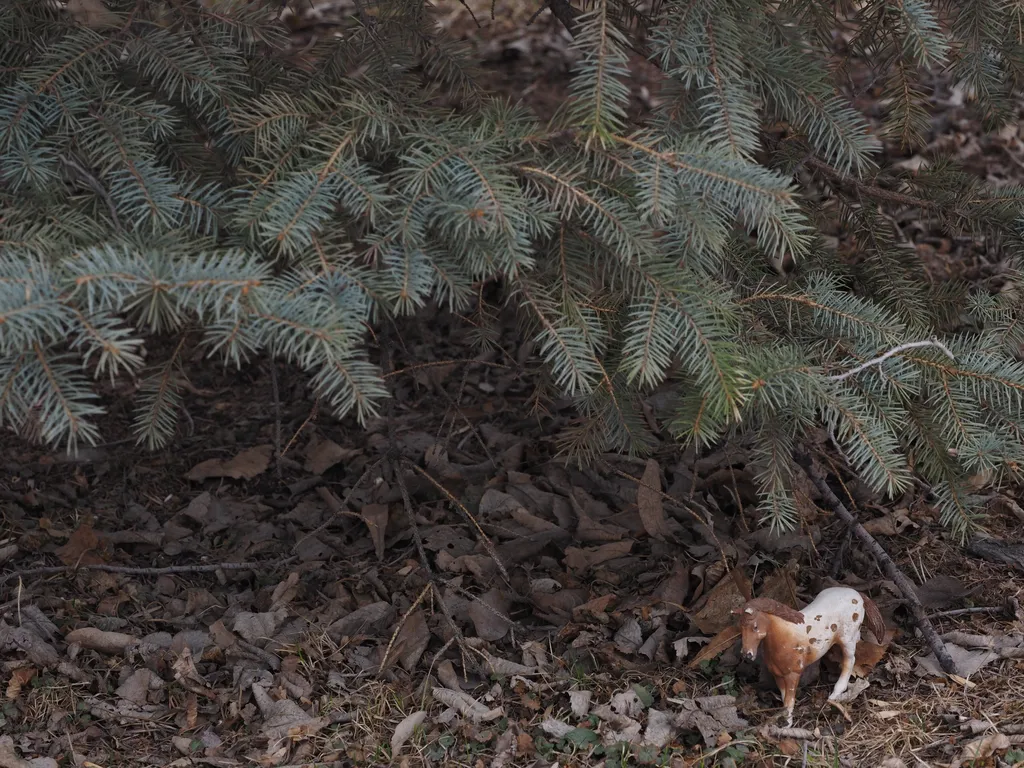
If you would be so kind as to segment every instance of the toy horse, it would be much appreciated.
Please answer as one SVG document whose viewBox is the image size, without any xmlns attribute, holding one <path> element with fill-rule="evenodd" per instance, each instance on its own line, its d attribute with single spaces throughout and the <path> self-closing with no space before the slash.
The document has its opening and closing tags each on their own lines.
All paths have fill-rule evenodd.
<svg viewBox="0 0 1024 768">
<path fill-rule="evenodd" d="M 840 645 L 843 652 L 842 672 L 828 700 L 834 700 L 846 690 L 853 669 L 861 625 L 865 624 L 879 642 L 883 642 L 885 625 L 877 606 L 868 598 L 851 588 L 835 587 L 822 590 L 814 600 L 800 611 L 769 598 L 755 598 L 731 612 L 739 616 L 742 635 L 742 654 L 752 661 L 756 656 L 758 647 L 762 645 L 764 659 L 780 690 L 787 715 L 787 727 L 792 727 L 796 688 L 804 669 L 821 658 L 834 645 Z"/>
</svg>

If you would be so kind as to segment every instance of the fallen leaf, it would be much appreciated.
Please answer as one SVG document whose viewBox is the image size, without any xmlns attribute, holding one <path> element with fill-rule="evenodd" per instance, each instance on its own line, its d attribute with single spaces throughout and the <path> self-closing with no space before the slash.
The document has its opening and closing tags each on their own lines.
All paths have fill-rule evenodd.
<svg viewBox="0 0 1024 768">
<path fill-rule="evenodd" d="M 578 520 L 575 535 L 576 539 L 583 543 L 614 542 L 622 540 L 628 533 L 627 529 L 617 525 L 600 522 L 591 517 L 581 510 L 578 515 Z"/>
<path fill-rule="evenodd" d="M 416 608 L 408 617 L 399 631 L 395 641 L 393 652 L 401 665 L 405 670 L 411 672 L 415 667 L 428 645 L 430 640 L 431 634 L 427 624 L 425 612 L 420 608 Z"/>
<path fill-rule="evenodd" d="M 309 472 L 316 475 L 321 475 L 335 465 L 359 455 L 361 450 L 354 448 L 343 448 L 332 440 L 326 439 L 317 442 L 307 448 L 304 468 Z"/>
<path fill-rule="evenodd" d="M 261 732 L 272 743 L 285 739 L 296 740 L 314 735 L 329 722 L 327 718 L 315 718 L 306 713 L 299 705 L 289 699 L 273 700 L 260 685 L 253 684 L 251 690 L 264 719 Z"/>
<path fill-rule="evenodd" d="M 512 626 L 508 617 L 509 605 L 504 596 L 496 589 L 492 589 L 479 597 L 472 600 L 467 607 L 467 613 L 473 622 L 477 636 L 490 642 L 494 642 L 504 637 Z"/>
<path fill-rule="evenodd" d="M 859 640 L 856 647 L 855 655 L 854 674 L 860 677 L 867 677 L 885 655 L 895 633 L 892 629 L 887 629 L 882 644 L 863 639 Z"/>
<path fill-rule="evenodd" d="M 565 551 L 565 562 L 567 567 L 574 570 L 581 571 L 586 570 L 600 564 L 629 554 L 632 549 L 632 541 L 625 540 L 606 544 L 593 549 L 582 549 L 568 546 Z"/>
<path fill-rule="evenodd" d="M 673 715 L 651 708 L 648 712 L 648 720 L 642 743 L 659 749 L 667 745 L 673 738 L 676 728 Z"/>
<path fill-rule="evenodd" d="M 672 700 L 681 705 L 682 709 L 676 716 L 675 723 L 682 730 L 698 730 L 708 747 L 716 747 L 719 743 L 719 738 L 723 731 L 729 733 L 748 726 L 748 722 L 738 715 L 735 696 L 721 695 L 690 699 Z"/>
<path fill-rule="evenodd" d="M 569 693 L 571 710 L 574 716 L 578 719 L 586 717 L 589 712 L 590 704 L 592 697 L 592 691 L 574 690 Z"/>
<path fill-rule="evenodd" d="M 641 627 L 635 618 L 628 616 L 614 636 L 613 641 L 616 647 L 621 653 L 628 654 L 635 653 L 640 646 L 643 640 Z"/>
<path fill-rule="evenodd" d="M 287 616 L 287 611 L 280 609 L 275 611 L 261 613 L 241 612 L 237 614 L 232 627 L 233 631 L 249 642 L 258 645 L 262 645 L 274 637 L 275 632 Z"/>
<path fill-rule="evenodd" d="M 57 768 L 57 760 L 47 757 L 40 757 L 29 759 L 25 759 L 18 756 L 15 750 L 13 739 L 9 736 L 0 736 L 0 768 Z"/>
<path fill-rule="evenodd" d="M 513 723 L 499 737 L 495 743 L 494 751 L 495 753 L 491 762 L 489 768 L 508 768 L 513 762 L 518 751 L 517 729 Z"/>
<path fill-rule="evenodd" d="M 864 522 L 864 528 L 874 535 L 894 536 L 903 533 L 904 529 L 920 527 L 909 517 L 907 508 L 898 508 L 880 517 Z"/>
<path fill-rule="evenodd" d="M 102 564 L 104 561 L 100 554 L 102 543 L 100 538 L 89 524 L 82 524 L 74 532 L 65 544 L 57 549 L 56 553 L 65 565 L 72 567 L 83 565 L 93 565 Z"/>
<path fill-rule="evenodd" d="M 729 625 L 733 623 L 732 610 L 743 605 L 746 601 L 743 591 L 750 591 L 749 582 L 742 573 L 734 568 L 732 578 L 728 575 L 722 577 L 708 595 L 706 603 L 691 619 L 703 634 L 716 634 Z"/>
<path fill-rule="evenodd" d="M 68 0 L 66 8 L 76 21 L 84 26 L 94 29 L 99 29 L 119 26 L 121 22 L 120 18 L 106 7 L 102 0 Z"/>
<path fill-rule="evenodd" d="M 964 677 L 970 677 L 988 664 L 1000 658 L 999 653 L 991 650 L 967 650 L 958 645 L 946 642 L 945 647 L 954 663 L 957 673 Z M 920 656 L 916 659 L 919 671 L 943 678 L 944 674 L 933 652 L 925 656 Z"/>
<path fill-rule="evenodd" d="M 660 541 L 666 541 L 670 539 L 671 535 L 666 522 L 663 500 L 661 494 L 661 482 L 660 467 L 656 459 L 648 459 L 645 470 L 637 489 L 637 503 L 639 514 L 645 530 L 653 538 Z"/>
<path fill-rule="evenodd" d="M 560 720 L 550 717 L 541 722 L 540 726 L 543 731 L 550 736 L 556 739 L 560 739 L 564 737 L 574 730 L 574 727 Z"/>
<path fill-rule="evenodd" d="M 670 575 L 660 583 L 653 593 L 649 602 L 650 605 L 667 608 L 671 614 L 682 608 L 689 593 L 690 565 L 677 560 Z"/>
<path fill-rule="evenodd" d="M 23 687 L 31 681 L 35 677 L 37 670 L 33 667 L 21 667 L 13 670 L 6 691 L 6 695 L 9 700 L 14 700 L 18 698 Z"/>
<path fill-rule="evenodd" d="M 30 662 L 40 667 L 49 667 L 59 664 L 61 659 L 55 648 L 29 629 L 28 625 L 20 627 L 12 627 L 0 618 L 0 653 L 15 651 L 20 651 L 26 654 Z"/>
<path fill-rule="evenodd" d="M 118 696 L 140 706 L 145 706 L 148 702 L 148 694 L 154 682 L 154 674 L 149 668 L 141 668 L 134 671 L 115 691 Z M 159 686 L 159 677 L 157 680 Z"/>
<path fill-rule="evenodd" d="M 406 716 L 396 727 L 390 742 L 391 748 L 391 757 L 394 758 L 400 751 L 402 747 L 414 733 L 415 729 L 423 723 L 427 714 L 423 709 Z"/>
<path fill-rule="evenodd" d="M 365 504 L 361 510 L 361 516 L 368 528 L 378 562 L 383 559 L 385 548 L 385 531 L 387 527 L 389 516 L 389 510 L 387 504 Z"/>
<path fill-rule="evenodd" d="M 690 662 L 687 666 L 692 669 L 697 667 L 703 662 L 714 658 L 734 644 L 741 634 L 741 630 L 738 626 L 731 624 L 718 632 L 708 643 Z"/>
<path fill-rule="evenodd" d="M 396 609 L 389 603 L 384 601 L 379 601 L 361 607 L 330 625 L 327 630 L 328 636 L 337 641 L 343 637 L 375 631 L 381 631 L 392 625 L 397 613 Z"/>
<path fill-rule="evenodd" d="M 273 446 L 269 444 L 264 444 L 245 450 L 228 460 L 218 459 L 209 459 L 194 466 L 186 475 L 187 479 L 195 481 L 218 477 L 226 477 L 234 479 L 251 479 L 259 475 L 269 467 L 273 453 Z"/>
<path fill-rule="evenodd" d="M 996 752 L 1009 749 L 1011 745 L 1009 738 L 1004 734 L 988 734 L 965 745 L 960 755 L 950 764 L 950 768 L 958 768 L 965 763 L 975 765 L 977 761 L 986 759 L 993 756 Z"/>
<path fill-rule="evenodd" d="M 922 606 L 932 610 L 943 610 L 977 590 L 968 590 L 956 577 L 941 574 L 932 577 L 920 585 L 914 587 Z"/>
</svg>

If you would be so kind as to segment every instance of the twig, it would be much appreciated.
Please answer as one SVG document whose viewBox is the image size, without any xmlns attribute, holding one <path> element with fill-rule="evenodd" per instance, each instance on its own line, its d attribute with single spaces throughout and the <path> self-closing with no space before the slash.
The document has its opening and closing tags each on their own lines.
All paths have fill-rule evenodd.
<svg viewBox="0 0 1024 768">
<path fill-rule="evenodd" d="M 293 435 L 281 453 L 282 458 L 287 454 L 303 430 L 311 421 L 315 420 L 318 414 L 319 402 L 319 396 L 313 404 L 309 414 Z"/>
<path fill-rule="evenodd" d="M 1001 606 L 988 606 L 984 607 L 975 607 L 956 609 L 938 612 L 929 615 L 928 619 L 934 619 L 944 617 L 950 617 L 969 614 L 996 613 L 1002 612 L 1006 609 Z"/>
<path fill-rule="evenodd" d="M 439 491 L 446 496 L 449 501 L 475 529 L 478 537 L 506 582 L 511 584 L 511 578 L 493 543 L 471 512 L 445 487 L 428 472 L 409 460 L 402 458 L 395 466 L 396 476 L 400 478 L 401 464 L 405 464 L 426 479 Z"/>
<path fill-rule="evenodd" d="M 945 646 L 932 625 L 921 604 L 913 584 L 900 570 L 884 549 L 842 503 L 825 480 L 816 470 L 809 454 L 797 450 L 793 457 L 802 467 L 822 496 L 824 501 L 833 511 L 867 547 L 885 573 L 897 586 L 910 607 L 916 623 L 927 643 L 934 653 L 943 671 L 949 674 L 956 674 L 957 668 Z"/>
<path fill-rule="evenodd" d="M 937 210 L 942 207 L 935 202 L 892 191 L 860 180 L 842 173 L 816 157 L 811 157 L 805 160 L 807 165 L 836 183 L 852 187 L 862 194 L 878 199 L 906 206 L 923 208 L 929 210 Z"/>
<path fill-rule="evenodd" d="M 425 548 L 408 488 L 403 472 L 403 462 L 398 446 L 395 429 L 394 408 L 395 397 L 391 396 L 386 403 L 386 421 L 388 433 L 388 450 L 386 456 L 400 491 L 407 519 L 411 529 L 416 550 L 427 581 L 432 593 L 437 599 L 437 603 L 448 624 L 463 656 L 463 666 L 466 667 L 465 660 L 470 649 L 465 637 L 442 593 Z M 386 373 L 393 371 L 394 367 L 391 350 L 388 345 L 390 334 L 389 325 L 381 340 L 381 368 Z M 378 670 L 378 674 L 383 672 L 383 664 Z"/>
<path fill-rule="evenodd" d="M 177 574 L 209 573 L 219 571 L 258 570 L 276 567 L 294 561 L 294 556 L 277 560 L 262 562 L 223 563 L 200 565 L 184 565 L 160 567 L 134 567 L 105 564 L 87 564 L 72 566 L 51 566 L 28 569 L 12 572 L 0 577 L 0 585 L 16 578 L 94 571 L 134 575 L 153 576 Z"/>
<path fill-rule="evenodd" d="M 930 346 L 940 348 L 951 360 L 955 360 L 953 353 L 941 342 L 935 339 L 921 341 L 909 342 L 897 346 L 877 357 L 867 361 L 856 367 L 841 374 L 830 375 L 826 378 L 835 381 L 841 381 L 851 377 L 906 350 Z"/>
</svg>

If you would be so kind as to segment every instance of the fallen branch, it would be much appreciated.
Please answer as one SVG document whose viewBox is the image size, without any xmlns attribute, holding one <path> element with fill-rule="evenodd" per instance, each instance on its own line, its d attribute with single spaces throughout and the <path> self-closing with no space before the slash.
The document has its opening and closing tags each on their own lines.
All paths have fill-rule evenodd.
<svg viewBox="0 0 1024 768">
<path fill-rule="evenodd" d="M 0 585 L 20 577 L 23 581 L 27 577 L 92 571 L 145 576 L 158 576 L 162 575 L 208 573 L 218 571 L 261 570 L 279 566 L 294 561 L 295 556 L 272 561 L 261 562 L 223 563 L 199 565 L 184 565 L 160 567 L 135 567 L 106 564 L 90 564 L 66 566 L 50 566 L 34 568 L 11 572 L 0 577 Z"/>
<path fill-rule="evenodd" d="M 909 605 L 918 628 L 936 657 L 942 670 L 948 674 L 955 674 L 957 671 L 955 663 L 935 630 L 920 601 L 913 584 L 900 570 L 883 548 L 844 505 L 825 480 L 817 471 L 809 455 L 799 451 L 794 453 L 794 458 L 802 467 L 822 496 L 825 502 L 865 545 L 886 574 L 896 585 Z"/>
</svg>

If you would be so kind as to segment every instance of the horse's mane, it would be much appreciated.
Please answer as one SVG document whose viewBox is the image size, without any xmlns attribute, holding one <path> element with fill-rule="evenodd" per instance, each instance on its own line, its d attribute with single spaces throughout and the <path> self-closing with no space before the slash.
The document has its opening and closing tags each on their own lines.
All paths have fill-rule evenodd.
<svg viewBox="0 0 1024 768">
<path fill-rule="evenodd" d="M 804 617 L 802 613 L 791 607 L 771 598 L 761 597 L 749 600 L 741 607 L 735 610 L 741 618 L 741 623 L 745 622 L 750 614 L 746 613 L 747 609 L 757 612 L 764 612 L 778 617 L 788 622 L 798 624 L 804 623 Z"/>
</svg>

